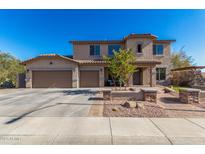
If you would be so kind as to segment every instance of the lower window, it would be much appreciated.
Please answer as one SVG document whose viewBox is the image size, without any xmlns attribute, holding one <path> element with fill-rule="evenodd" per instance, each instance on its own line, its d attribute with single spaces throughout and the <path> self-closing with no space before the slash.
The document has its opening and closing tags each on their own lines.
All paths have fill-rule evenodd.
<svg viewBox="0 0 205 154">
<path fill-rule="evenodd" d="M 166 68 L 156 68 L 156 80 L 165 80 L 166 78 Z"/>
</svg>

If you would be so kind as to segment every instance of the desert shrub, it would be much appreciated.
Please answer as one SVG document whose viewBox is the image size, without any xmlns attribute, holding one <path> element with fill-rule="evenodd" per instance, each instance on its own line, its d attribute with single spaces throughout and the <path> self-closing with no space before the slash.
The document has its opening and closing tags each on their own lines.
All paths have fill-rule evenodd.
<svg viewBox="0 0 205 154">
<path fill-rule="evenodd" d="M 17 74 L 19 73 L 23 73 L 25 70 L 24 66 L 20 64 L 20 60 L 16 59 L 15 57 L 8 53 L 2 52 L 0 50 L 0 87 L 5 88 L 9 87 L 10 88 L 15 87 L 16 83 Z"/>
<path fill-rule="evenodd" d="M 8 81 L 4 81 L 0 83 L 0 88 L 14 88 L 15 87 L 14 83 L 10 80 L 6 80 Z"/>
</svg>

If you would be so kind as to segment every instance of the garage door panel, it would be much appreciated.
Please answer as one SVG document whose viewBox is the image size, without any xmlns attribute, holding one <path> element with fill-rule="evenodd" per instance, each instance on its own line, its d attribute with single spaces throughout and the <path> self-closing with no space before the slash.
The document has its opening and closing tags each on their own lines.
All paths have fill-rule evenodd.
<svg viewBox="0 0 205 154">
<path fill-rule="evenodd" d="M 31 87 L 36 88 L 68 88 L 72 87 L 72 71 L 33 71 L 32 74 L 33 86 Z"/>
<path fill-rule="evenodd" d="M 96 71 L 92 70 L 81 70 L 80 73 L 80 87 L 99 87 L 99 71 L 95 70 Z"/>
</svg>

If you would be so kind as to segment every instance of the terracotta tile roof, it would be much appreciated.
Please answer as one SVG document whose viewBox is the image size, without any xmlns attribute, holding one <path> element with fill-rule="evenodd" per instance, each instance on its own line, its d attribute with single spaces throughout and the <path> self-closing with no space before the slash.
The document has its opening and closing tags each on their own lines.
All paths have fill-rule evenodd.
<svg viewBox="0 0 205 154">
<path fill-rule="evenodd" d="M 205 69 L 205 66 L 188 66 L 190 67 L 185 67 L 173 69 L 170 71 L 177 71 L 190 70 L 201 69 Z"/>
<path fill-rule="evenodd" d="M 158 36 L 149 33 L 145 34 L 138 34 L 132 33 L 134 34 L 130 34 L 126 36 L 121 40 L 73 40 L 69 41 L 70 43 L 75 44 L 94 44 L 92 43 L 99 44 L 106 44 L 113 43 L 111 44 L 118 43 L 116 44 L 124 43 L 125 40 L 131 38 L 147 38 L 156 39 L 157 37 Z"/>
<path fill-rule="evenodd" d="M 60 58 L 74 62 L 78 63 L 76 60 L 63 56 L 56 54 L 40 54 L 39 56 L 32 58 L 22 62 L 20 63 L 24 65 L 35 60 L 45 57 L 56 57 Z"/>
<path fill-rule="evenodd" d="M 76 44 L 116 44 L 114 43 L 119 44 L 123 43 L 123 40 L 73 40 L 68 42 L 71 42 L 69 43 Z"/>
<path fill-rule="evenodd" d="M 63 59 L 66 60 L 74 62 L 81 64 L 106 64 L 106 61 L 100 60 L 76 60 L 63 56 L 56 54 L 42 54 L 38 56 L 27 60 L 20 63 L 24 65 L 35 60 L 45 57 L 58 57 Z M 143 60 L 138 60 L 137 59 L 136 64 L 161 64 L 161 61 L 155 60 L 141 59 Z"/>
<path fill-rule="evenodd" d="M 80 63 L 78 64 L 106 64 L 106 61 L 100 60 L 76 60 Z"/>
<path fill-rule="evenodd" d="M 136 64 L 161 64 L 161 61 L 160 60 L 156 60 L 152 59 L 154 60 L 150 59 L 152 60 L 147 59 L 143 59 L 139 60 L 139 58 L 136 62 Z"/>
<path fill-rule="evenodd" d="M 106 64 L 106 61 L 100 60 L 76 60 L 80 63 L 78 64 Z M 143 59 L 145 60 L 138 60 L 134 63 L 139 64 L 161 64 L 161 61 L 157 60 L 149 60 Z"/>
<path fill-rule="evenodd" d="M 167 43 L 176 42 L 176 40 L 153 40 L 154 43 Z"/>
<path fill-rule="evenodd" d="M 130 34 L 125 37 L 124 36 L 124 40 L 131 38 L 147 38 L 156 39 L 157 37 L 157 36 L 150 33 L 144 34 L 138 34 L 132 33 L 134 34 Z"/>
<path fill-rule="evenodd" d="M 41 54 L 38 56 L 57 56 L 59 54 L 51 53 L 49 54 Z"/>
</svg>

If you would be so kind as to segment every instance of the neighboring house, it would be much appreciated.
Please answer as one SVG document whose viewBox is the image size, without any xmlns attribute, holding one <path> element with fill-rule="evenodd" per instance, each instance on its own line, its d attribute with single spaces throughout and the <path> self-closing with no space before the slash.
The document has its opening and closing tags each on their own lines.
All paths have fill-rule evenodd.
<svg viewBox="0 0 205 154">
<path fill-rule="evenodd" d="M 204 73 L 200 70 L 205 69 L 205 66 L 187 66 L 189 67 L 185 67 L 173 69 L 171 71 L 171 83 L 174 85 L 182 86 L 187 87 L 195 87 L 195 88 L 203 86 L 204 88 L 205 83 L 203 74 Z"/>
<path fill-rule="evenodd" d="M 79 41 L 77 40 L 69 42 L 73 44 L 73 57 L 69 57 L 63 56 L 56 54 L 47 54 L 36 57 L 23 62 L 22 62 L 26 67 L 26 87 L 40 88 L 55 87 L 59 87 L 64 88 L 71 87 L 75 88 L 82 87 L 102 87 L 106 86 L 107 82 L 111 78 L 108 72 L 105 61 L 103 61 L 103 56 L 106 55 L 113 56 L 113 49 L 118 50 L 121 48 L 128 48 L 133 50 L 137 57 L 136 63 L 137 67 L 136 71 L 131 78 L 130 82 L 130 86 L 137 85 L 147 85 L 154 86 L 158 83 L 165 83 L 169 77 L 170 69 L 170 58 L 171 42 L 174 42 L 176 40 L 157 40 L 157 36 L 150 34 L 131 34 L 120 40 L 103 40 Z"/>
</svg>

